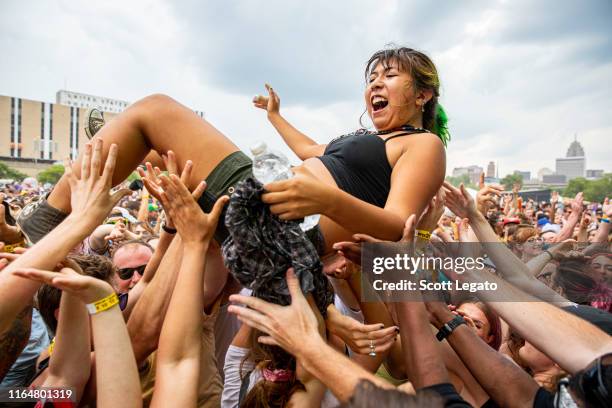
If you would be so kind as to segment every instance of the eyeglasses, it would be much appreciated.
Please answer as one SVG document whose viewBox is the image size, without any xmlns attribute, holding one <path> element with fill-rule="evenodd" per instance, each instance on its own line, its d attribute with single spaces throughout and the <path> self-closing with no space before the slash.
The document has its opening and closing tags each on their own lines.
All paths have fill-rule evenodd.
<svg viewBox="0 0 612 408">
<path fill-rule="evenodd" d="M 120 279 L 125 280 L 132 279 L 133 276 L 136 271 L 140 274 L 138 275 L 143 275 L 144 271 L 146 267 L 146 264 L 135 267 L 133 267 L 123 268 L 118 270 L 118 274 Z"/>
</svg>

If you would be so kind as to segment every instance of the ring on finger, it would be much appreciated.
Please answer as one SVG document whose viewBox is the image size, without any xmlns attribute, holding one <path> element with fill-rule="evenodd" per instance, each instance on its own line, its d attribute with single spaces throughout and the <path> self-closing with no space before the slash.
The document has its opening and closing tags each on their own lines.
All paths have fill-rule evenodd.
<svg viewBox="0 0 612 408">
<path fill-rule="evenodd" d="M 371 357 L 375 357 L 377 354 L 375 350 L 375 348 L 373 340 L 370 340 L 370 351 L 368 355 Z"/>
</svg>

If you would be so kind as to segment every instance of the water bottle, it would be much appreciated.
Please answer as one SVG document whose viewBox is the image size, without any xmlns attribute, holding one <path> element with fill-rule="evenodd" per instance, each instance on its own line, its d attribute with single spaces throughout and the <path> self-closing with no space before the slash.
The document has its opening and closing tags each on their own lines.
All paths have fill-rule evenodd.
<svg viewBox="0 0 612 408">
<path fill-rule="evenodd" d="M 289 161 L 285 155 L 279 152 L 268 149 L 266 142 L 259 142 L 250 149 L 254 157 L 252 170 L 254 177 L 264 185 L 271 182 L 289 179 L 294 176 Z M 308 231 L 319 223 L 320 214 L 313 214 L 305 217 L 303 222 L 299 225 L 303 231 Z"/>
</svg>

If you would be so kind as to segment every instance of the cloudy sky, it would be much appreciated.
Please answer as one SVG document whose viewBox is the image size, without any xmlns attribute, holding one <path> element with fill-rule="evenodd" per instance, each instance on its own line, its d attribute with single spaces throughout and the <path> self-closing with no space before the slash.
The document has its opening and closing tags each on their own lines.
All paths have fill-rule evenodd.
<svg viewBox="0 0 612 408">
<path fill-rule="evenodd" d="M 485 167 L 490 159 L 499 163 L 501 176 L 518 169 L 535 172 L 542 167 L 554 168 L 554 158 L 563 156 L 576 133 L 587 154 L 587 168 L 612 171 L 612 4 L 609 0 L 415 1 L 265 1 L 141 0 L 92 2 L 65 0 L 30 1 L 6 0 L 0 1 L 0 94 L 53 102 L 59 88 L 133 101 L 153 92 L 164 92 L 195 109 L 206 111 L 206 118 L 244 149 L 262 139 L 277 148 L 287 149 L 265 118 L 265 112 L 252 108 L 251 96 L 263 92 L 264 81 L 272 84 L 280 95 L 282 112 L 289 121 L 321 143 L 357 128 L 363 108 L 363 66 L 373 52 L 392 42 L 426 51 L 437 64 L 442 84 L 442 102 L 449 114 L 452 139 L 448 148 L 447 174 L 456 166 L 475 164 Z"/>
</svg>

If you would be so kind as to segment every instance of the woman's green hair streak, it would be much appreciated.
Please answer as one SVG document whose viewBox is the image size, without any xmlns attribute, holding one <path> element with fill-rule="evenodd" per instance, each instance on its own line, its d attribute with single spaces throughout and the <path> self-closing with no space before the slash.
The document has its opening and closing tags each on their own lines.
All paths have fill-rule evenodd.
<svg viewBox="0 0 612 408">
<path fill-rule="evenodd" d="M 410 74 L 414 82 L 415 90 L 432 90 L 432 98 L 423 106 L 423 127 L 433 133 L 440 137 L 445 147 L 450 139 L 450 133 L 448 129 L 448 118 L 446 112 L 438 102 L 440 83 L 436 67 L 433 62 L 428 56 L 421 52 L 407 47 L 399 47 L 391 46 L 391 47 L 377 52 L 370 58 L 366 66 L 365 73 L 365 79 L 367 84 L 372 70 L 380 63 L 387 67 L 392 62 L 397 62 L 399 70 Z"/>
<path fill-rule="evenodd" d="M 448 142 L 452 138 L 448 129 L 448 118 L 446 113 L 442 105 L 438 103 L 436 107 L 436 113 L 433 126 L 432 133 L 437 134 L 446 147 Z"/>
</svg>

